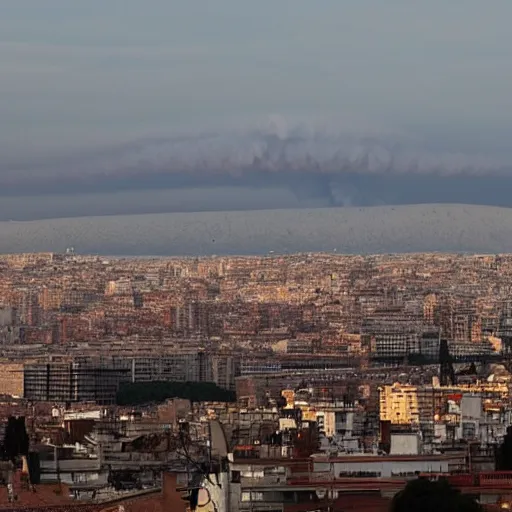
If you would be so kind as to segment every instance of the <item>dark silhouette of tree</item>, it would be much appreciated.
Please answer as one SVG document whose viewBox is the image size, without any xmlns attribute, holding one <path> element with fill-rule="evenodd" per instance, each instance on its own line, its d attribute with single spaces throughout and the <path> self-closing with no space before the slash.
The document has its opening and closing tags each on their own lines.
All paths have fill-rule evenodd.
<svg viewBox="0 0 512 512">
<path fill-rule="evenodd" d="M 14 462 L 19 456 L 28 456 L 29 446 L 29 438 L 26 431 L 25 418 L 23 417 L 16 418 L 11 416 L 9 417 L 6 425 L 3 445 L 2 450 L 2 458 L 5 460 L 10 460 Z"/>
<path fill-rule="evenodd" d="M 286 407 L 287 403 L 287 401 L 285 397 L 284 397 L 281 396 L 276 399 L 276 406 L 280 409 Z"/>
<path fill-rule="evenodd" d="M 512 427 L 508 426 L 506 436 L 505 434 L 502 444 L 498 448 L 496 456 L 496 469 L 503 471 L 512 471 Z"/>
<path fill-rule="evenodd" d="M 188 399 L 192 402 L 207 401 L 230 402 L 236 401 L 236 394 L 232 391 L 218 387 L 215 383 L 207 382 L 179 382 L 156 381 L 152 382 L 142 382 L 132 383 L 126 382 L 122 383 L 116 397 L 116 401 L 118 405 L 139 405 L 154 402 L 162 402 L 169 398 L 179 398 Z"/>
<path fill-rule="evenodd" d="M 419 478 L 408 483 L 405 488 L 394 497 L 391 504 L 390 512 L 482 512 L 482 508 L 478 502 L 470 496 L 461 494 L 458 490 L 452 487 L 446 480 L 432 481 L 423 478 Z"/>
</svg>

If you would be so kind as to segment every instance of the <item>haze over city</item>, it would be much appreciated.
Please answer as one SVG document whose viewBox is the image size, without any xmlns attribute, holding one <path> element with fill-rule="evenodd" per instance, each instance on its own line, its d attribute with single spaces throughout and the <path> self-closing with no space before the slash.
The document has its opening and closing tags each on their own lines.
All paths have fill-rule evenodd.
<svg viewBox="0 0 512 512">
<path fill-rule="evenodd" d="M 0 113 L 0 221 L 204 211 L 353 207 L 442 203 L 511 206 L 512 167 L 510 105 L 512 36 L 507 22 L 512 6 L 503 0 L 484 6 L 478 1 L 466 1 L 463 8 L 438 1 L 413 6 L 397 0 L 386 2 L 262 2 L 247 4 L 226 0 L 208 6 L 185 2 L 88 2 L 86 6 L 72 5 L 62 0 L 5 2 L 0 5 Z M 13 243 L 11 226 L 0 224 L 1 247 Z M 55 225 L 50 220 L 38 225 L 50 237 Z M 274 222 L 287 224 L 282 212 L 274 212 Z M 95 218 L 98 229 L 103 230 L 108 219 Z M 432 248 L 443 250 L 443 244 L 434 238 Z M 98 252 L 109 250 L 99 243 L 93 248 Z M 26 237 L 21 227 L 16 237 Z"/>
</svg>

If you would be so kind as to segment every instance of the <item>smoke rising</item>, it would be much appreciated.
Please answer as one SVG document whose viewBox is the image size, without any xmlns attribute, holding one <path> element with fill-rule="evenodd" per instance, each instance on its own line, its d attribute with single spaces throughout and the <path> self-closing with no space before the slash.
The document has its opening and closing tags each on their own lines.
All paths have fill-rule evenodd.
<svg viewBox="0 0 512 512">
<path fill-rule="evenodd" d="M 13 220 L 104 214 L 154 213 L 186 211 L 344 206 L 366 206 L 429 203 L 456 203 L 512 206 L 512 199 L 507 192 L 512 188 L 511 158 L 483 154 L 477 151 L 439 152 L 412 135 L 379 131 L 342 131 L 289 124 L 281 116 L 272 116 L 265 125 L 254 129 L 169 137 L 149 138 L 63 156 L 45 157 L 6 162 L 0 168 L 0 219 Z"/>
<path fill-rule="evenodd" d="M 131 177 L 140 175 L 167 174 L 183 175 L 193 179 L 228 177 L 242 179 L 252 173 L 280 174 L 284 173 L 321 174 L 335 177 L 342 173 L 380 174 L 385 173 L 403 174 L 407 173 L 426 174 L 433 173 L 442 175 L 500 173 L 510 168 L 511 161 L 478 153 L 433 151 L 422 146 L 420 142 L 409 137 L 339 133 L 288 125 L 281 116 L 271 116 L 267 126 L 255 130 L 142 140 L 87 153 L 44 161 L 38 165 L 23 166 L 19 164 L 0 170 L 0 183 L 5 185 L 28 184 L 35 179 L 57 179 L 70 181 L 93 177 L 98 179 Z"/>
<path fill-rule="evenodd" d="M 111 174 L 127 172 L 151 171 L 168 172 L 226 173 L 235 176 L 246 171 L 291 172 L 336 174 L 342 172 L 381 173 L 385 172 L 406 173 L 437 173 L 442 174 L 500 172 L 511 162 L 504 162 L 486 155 L 442 152 L 436 153 L 424 149 L 418 144 L 412 145 L 411 141 L 371 136 L 361 136 L 320 132 L 308 132 L 298 128 L 291 130 L 284 124 L 274 120 L 267 131 L 255 130 L 243 134 L 237 133 L 218 134 L 143 141 L 114 149 L 78 165 L 78 173 L 104 173 Z"/>
</svg>

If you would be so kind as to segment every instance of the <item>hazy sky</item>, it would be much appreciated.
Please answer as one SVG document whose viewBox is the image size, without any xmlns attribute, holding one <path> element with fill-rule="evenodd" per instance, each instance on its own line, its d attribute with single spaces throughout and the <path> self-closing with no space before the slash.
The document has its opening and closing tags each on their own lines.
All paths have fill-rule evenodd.
<svg viewBox="0 0 512 512">
<path fill-rule="evenodd" d="M 228 130 L 242 131 L 265 125 L 269 116 L 286 120 L 286 126 L 311 123 L 350 133 L 397 135 L 401 143 L 410 136 L 423 154 L 460 153 L 457 162 L 467 162 L 476 153 L 480 159 L 497 159 L 499 166 L 511 163 L 508 147 L 512 131 L 512 29 L 512 3 L 508 0 L 449 2 L 438 0 L 415 2 L 404 0 L 261 0 L 254 2 L 223 0 L 204 2 L 193 0 L 89 0 L 83 3 L 66 0 L 0 0 L 0 178 L 19 171 L 42 177 L 53 164 L 48 155 L 129 143 L 142 139 Z M 74 163 L 68 163 L 69 171 L 72 176 Z"/>
<path fill-rule="evenodd" d="M 507 0 L 448 2 L 443 1 L 371 0 L 261 0 L 257 2 L 173 0 L 90 0 L 82 3 L 63 0 L 1 0 L 0 5 L 0 107 L 2 123 L 2 139 L 8 143 L 57 146 L 91 140 L 112 139 L 185 127 L 200 130 L 214 122 L 251 122 L 272 113 L 288 116 L 336 116 L 400 126 L 409 124 L 446 126 L 463 130 L 468 123 L 493 128 L 510 125 L 512 78 L 512 4 Z"/>
</svg>

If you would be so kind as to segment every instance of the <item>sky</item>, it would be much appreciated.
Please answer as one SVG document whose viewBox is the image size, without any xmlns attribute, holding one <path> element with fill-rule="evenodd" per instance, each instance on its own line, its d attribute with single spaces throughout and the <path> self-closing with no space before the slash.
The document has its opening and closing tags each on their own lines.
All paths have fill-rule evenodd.
<svg viewBox="0 0 512 512">
<path fill-rule="evenodd" d="M 465 202 L 512 206 L 503 190 L 512 184 L 511 116 L 512 102 L 512 4 L 507 0 L 467 0 L 463 2 L 387 0 L 261 0 L 257 2 L 173 0 L 90 0 L 81 3 L 62 0 L 1 0 L 0 11 L 0 220 L 174 211 L 374 205 L 416 202 Z"/>
</svg>

